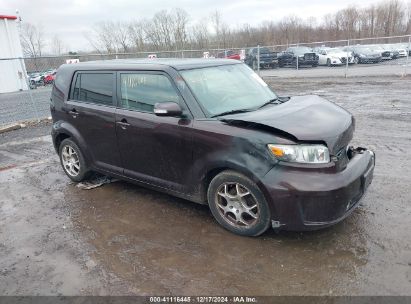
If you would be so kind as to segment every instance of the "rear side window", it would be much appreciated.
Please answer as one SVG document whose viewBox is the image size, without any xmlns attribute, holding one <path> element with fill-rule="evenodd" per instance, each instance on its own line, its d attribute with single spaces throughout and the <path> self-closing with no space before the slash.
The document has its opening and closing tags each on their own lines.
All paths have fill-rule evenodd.
<svg viewBox="0 0 411 304">
<path fill-rule="evenodd" d="M 160 74 L 128 73 L 120 75 L 121 91 L 121 107 L 123 108 L 146 112 L 153 112 L 154 104 L 165 102 L 179 102 L 179 96 L 169 79 L 170 78 Z"/>
<path fill-rule="evenodd" d="M 98 104 L 109 105 L 113 105 L 113 73 L 78 73 L 75 80 L 74 85 L 72 92 L 72 99 L 85 102 Z"/>
</svg>

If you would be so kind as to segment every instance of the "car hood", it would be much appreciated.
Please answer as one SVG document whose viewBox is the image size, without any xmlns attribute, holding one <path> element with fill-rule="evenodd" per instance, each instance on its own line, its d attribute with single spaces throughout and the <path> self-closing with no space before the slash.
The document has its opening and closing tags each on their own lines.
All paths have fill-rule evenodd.
<svg viewBox="0 0 411 304">
<path fill-rule="evenodd" d="M 363 55 L 367 57 L 372 56 L 381 56 L 381 53 L 386 52 L 388 52 L 384 50 L 378 51 L 376 51 L 372 50 L 374 51 L 369 52 L 371 51 L 366 52 L 360 51 L 358 53 L 359 55 Z"/>
<path fill-rule="evenodd" d="M 345 57 L 347 56 L 347 52 L 336 52 L 334 53 L 329 53 L 328 56 L 331 57 Z M 348 52 L 348 56 L 352 56 L 352 53 L 350 52 Z"/>
<path fill-rule="evenodd" d="M 335 154 L 342 148 L 348 145 L 352 138 L 354 127 L 354 120 L 352 115 L 341 107 L 318 96 L 314 95 L 309 95 L 305 96 L 294 96 L 288 101 L 278 105 L 268 105 L 261 109 L 255 111 L 237 114 L 228 115 L 220 118 L 227 123 L 238 122 L 254 123 L 257 126 L 261 125 L 287 134 L 289 137 L 297 139 L 298 141 L 321 142 L 325 142 L 332 153 Z"/>
</svg>

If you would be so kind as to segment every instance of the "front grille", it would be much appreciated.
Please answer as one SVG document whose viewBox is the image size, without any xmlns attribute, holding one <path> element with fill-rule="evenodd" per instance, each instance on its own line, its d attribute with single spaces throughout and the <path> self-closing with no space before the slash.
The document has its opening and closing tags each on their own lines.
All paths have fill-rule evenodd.
<svg viewBox="0 0 411 304">
<path fill-rule="evenodd" d="M 314 60 L 315 56 L 314 58 L 315 54 L 313 53 L 307 53 L 309 54 L 305 54 L 304 57 L 305 60 Z"/>
</svg>

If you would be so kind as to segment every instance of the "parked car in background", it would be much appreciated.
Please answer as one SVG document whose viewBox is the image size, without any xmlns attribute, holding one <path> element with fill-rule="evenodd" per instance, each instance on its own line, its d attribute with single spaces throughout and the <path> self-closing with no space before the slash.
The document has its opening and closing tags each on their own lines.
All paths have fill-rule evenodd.
<svg viewBox="0 0 411 304">
<path fill-rule="evenodd" d="M 54 82 L 56 75 L 56 71 L 53 72 L 49 74 L 44 77 L 44 84 L 50 84 L 54 83 Z"/>
<path fill-rule="evenodd" d="M 293 67 L 302 66 L 310 66 L 314 67 L 318 66 L 319 57 L 311 48 L 305 47 L 289 47 L 286 51 L 281 53 L 278 57 L 278 64 L 280 67 L 289 66 L 295 66 Z"/>
<path fill-rule="evenodd" d="M 392 48 L 386 45 L 369 45 L 368 48 L 374 51 L 381 53 L 382 60 L 388 60 L 397 59 L 399 56 L 399 52 L 397 51 L 392 50 Z"/>
<path fill-rule="evenodd" d="M 264 47 L 260 47 L 259 50 L 259 60 L 260 68 L 276 68 L 278 65 L 277 53 L 272 51 L 269 49 Z M 246 54 L 245 61 L 245 63 L 249 66 L 253 68 L 253 70 L 257 70 L 258 64 L 258 48 L 256 47 L 254 48 L 250 48 Z"/>
<path fill-rule="evenodd" d="M 407 57 L 407 50 L 405 48 L 401 48 L 399 46 L 397 50 L 399 54 L 399 57 Z"/>
<path fill-rule="evenodd" d="M 400 47 L 399 45 L 393 44 L 386 44 L 384 47 L 388 50 L 394 52 L 394 56 L 397 57 L 392 59 L 395 59 L 401 57 L 405 57 L 407 56 L 407 52 L 405 48 Z"/>
<path fill-rule="evenodd" d="M 228 59 L 241 60 L 240 54 L 231 50 L 227 50 L 222 52 L 217 53 L 216 59 L 217 58 L 223 58 Z"/>
<path fill-rule="evenodd" d="M 408 52 L 408 56 L 411 56 L 411 44 L 407 43 L 400 43 L 398 44 L 397 44 L 399 48 L 404 49 L 406 52 L 406 57 Z"/>
<path fill-rule="evenodd" d="M 316 95 L 280 97 L 250 68 L 238 61 L 221 59 L 147 60 L 119 60 L 61 65 L 52 91 L 50 108 L 53 120 L 52 139 L 63 170 L 71 180 L 78 182 L 87 178 L 91 172 L 95 171 L 199 203 L 208 205 L 217 222 L 231 232 L 246 236 L 258 236 L 270 227 L 287 230 L 313 230 L 333 225 L 345 219 L 354 211 L 372 181 L 375 162 L 374 152 L 363 148 L 351 147 L 355 123 L 352 114 L 335 104 Z M 153 225 L 158 225 L 158 219 L 153 217 Z"/>
<path fill-rule="evenodd" d="M 30 86 L 43 86 L 44 84 L 44 74 L 42 73 L 31 73 L 27 76 L 29 76 L 29 80 Z"/>
<path fill-rule="evenodd" d="M 349 51 L 353 53 L 354 57 L 354 61 L 359 64 L 362 63 L 377 63 L 381 62 L 382 58 L 381 52 L 373 50 L 367 47 L 361 46 L 348 46 L 343 48 L 343 51 Z"/>
<path fill-rule="evenodd" d="M 347 63 L 347 57 L 348 59 L 348 64 L 354 64 L 354 57 L 352 53 L 353 52 L 346 52 L 339 48 L 329 48 L 325 47 L 323 48 L 319 48 L 315 49 L 315 50 L 319 57 L 318 64 L 321 65 L 333 66 L 338 65 L 343 65 Z"/>
</svg>

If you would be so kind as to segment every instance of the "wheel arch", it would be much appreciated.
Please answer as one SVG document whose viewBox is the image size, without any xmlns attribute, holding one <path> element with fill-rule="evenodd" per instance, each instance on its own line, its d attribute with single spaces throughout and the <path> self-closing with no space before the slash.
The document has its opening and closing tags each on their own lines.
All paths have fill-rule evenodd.
<svg viewBox="0 0 411 304">
<path fill-rule="evenodd" d="M 54 146 L 57 153 L 59 153 L 59 149 L 62 141 L 68 138 L 72 140 L 77 144 L 81 151 L 84 157 L 89 164 L 92 158 L 88 149 L 86 143 L 84 139 L 75 127 L 70 124 L 66 122 L 58 122 L 53 125 L 52 133 L 52 137 Z"/>
<path fill-rule="evenodd" d="M 268 193 L 260 179 L 254 172 L 246 167 L 237 164 L 232 162 L 225 162 L 208 168 L 201 181 L 201 186 L 200 195 L 201 199 L 204 203 L 208 204 L 207 199 L 207 194 L 210 183 L 214 177 L 221 173 L 221 172 L 231 170 L 242 174 L 252 180 L 260 189 L 263 193 L 268 202 L 267 192 Z"/>
</svg>

